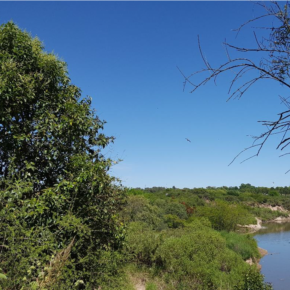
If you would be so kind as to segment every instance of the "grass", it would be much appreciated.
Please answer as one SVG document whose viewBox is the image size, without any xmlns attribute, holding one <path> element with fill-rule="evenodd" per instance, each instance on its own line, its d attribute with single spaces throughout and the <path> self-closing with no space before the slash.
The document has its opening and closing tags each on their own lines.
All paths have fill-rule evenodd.
<svg viewBox="0 0 290 290">
<path fill-rule="evenodd" d="M 258 217 L 262 219 L 262 221 L 269 221 L 274 219 L 278 217 L 288 217 L 288 213 L 283 212 L 279 211 L 272 211 L 272 210 L 268 208 L 254 207 L 247 207 L 248 211 L 253 214 L 253 215 Z"/>
<path fill-rule="evenodd" d="M 244 235 L 238 234 L 234 232 L 226 232 L 224 231 L 220 234 L 225 238 L 227 247 L 242 256 L 243 259 L 246 260 L 250 258 L 260 258 L 260 255 L 257 247 L 257 243 L 253 236 L 249 235 Z"/>
</svg>

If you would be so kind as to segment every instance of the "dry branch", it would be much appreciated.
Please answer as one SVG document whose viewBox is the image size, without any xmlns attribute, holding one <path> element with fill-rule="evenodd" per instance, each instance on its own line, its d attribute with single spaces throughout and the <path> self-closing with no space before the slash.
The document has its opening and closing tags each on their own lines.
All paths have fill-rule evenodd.
<svg viewBox="0 0 290 290">
<path fill-rule="evenodd" d="M 276 24 L 268 27 L 259 27 L 269 30 L 269 38 L 262 37 L 260 41 L 255 31 L 254 37 L 257 47 L 251 48 L 237 46 L 224 42 L 226 53 L 227 61 L 217 67 L 213 67 L 206 59 L 204 55 L 199 36 L 198 37 L 198 45 L 201 57 L 205 66 L 203 70 L 191 74 L 187 76 L 178 68 L 184 79 L 184 88 L 187 83 L 193 87 L 191 93 L 195 91 L 203 85 L 207 84 L 211 79 L 215 83 L 220 75 L 229 72 L 235 74 L 231 79 L 228 92 L 229 96 L 228 100 L 235 98 L 240 98 L 255 84 L 262 80 L 272 80 L 290 89 L 290 21 L 288 11 L 289 6 L 288 2 L 282 9 L 277 2 L 273 1 L 270 5 L 260 2 L 256 4 L 264 9 L 265 14 L 249 20 L 236 29 L 238 35 L 241 29 L 247 25 L 267 17 L 275 19 Z M 290 127 L 290 104 L 289 97 L 280 97 L 281 102 L 289 109 L 278 114 L 279 117 L 274 121 L 261 121 L 262 125 L 268 129 L 259 135 L 254 137 L 253 145 L 241 151 L 232 161 L 229 165 L 233 163 L 241 154 L 253 148 L 258 147 L 256 154 L 244 159 L 243 162 L 256 156 L 258 156 L 264 145 L 271 135 L 282 134 L 282 138 L 278 144 L 276 149 L 284 150 L 290 143 L 290 138 L 288 135 Z M 242 57 L 230 58 L 229 49 L 239 53 L 244 53 L 255 52 L 262 56 L 258 63 L 247 57 Z M 193 79 L 196 75 L 209 72 L 209 76 L 205 77 L 202 81 L 195 83 Z M 256 72 L 256 77 L 251 74 Z M 242 79 L 242 84 L 238 82 Z M 258 140 L 260 144 L 255 144 Z M 282 157 L 288 153 L 281 155 Z"/>
</svg>

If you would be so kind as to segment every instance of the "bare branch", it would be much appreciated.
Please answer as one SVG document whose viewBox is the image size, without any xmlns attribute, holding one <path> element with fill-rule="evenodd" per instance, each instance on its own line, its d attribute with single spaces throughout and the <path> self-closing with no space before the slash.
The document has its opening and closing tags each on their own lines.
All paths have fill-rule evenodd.
<svg viewBox="0 0 290 290">
<path fill-rule="evenodd" d="M 259 39 L 256 31 L 253 32 L 255 42 L 258 47 L 240 47 L 229 43 L 225 40 L 224 44 L 226 57 L 226 61 L 217 67 L 213 67 L 207 59 L 201 46 L 200 38 L 198 35 L 198 46 L 205 68 L 186 77 L 178 67 L 178 69 L 185 79 L 184 84 L 189 83 L 193 88 L 190 92 L 192 93 L 210 81 L 212 81 L 216 84 L 219 76 L 228 72 L 232 74 L 229 85 L 228 92 L 228 101 L 232 98 L 241 98 L 255 84 L 263 80 L 272 80 L 290 90 L 290 18 L 288 12 L 288 1 L 283 9 L 279 6 L 278 2 L 267 3 L 258 2 L 256 4 L 264 9 L 265 13 L 242 24 L 236 31 L 238 35 L 242 28 L 249 24 L 265 18 L 270 17 L 275 20 L 275 25 L 273 24 L 268 27 L 257 27 L 254 29 L 265 29 L 270 32 L 268 39 L 263 36 Z M 289 109 L 279 114 L 277 120 L 273 121 L 259 121 L 267 130 L 258 136 L 251 136 L 254 140 L 252 146 L 244 149 L 235 157 L 229 165 L 233 163 L 241 154 L 252 148 L 256 148 L 258 152 L 242 161 L 243 162 L 259 155 L 264 145 L 270 136 L 280 134 L 282 135 L 276 149 L 284 150 L 290 143 L 290 97 L 280 97 L 281 102 Z M 246 57 L 241 57 L 231 58 L 229 49 L 239 53 L 255 52 L 262 56 L 258 62 Z M 191 80 L 197 75 L 203 73 L 210 73 L 205 78 L 196 83 Z"/>
<path fill-rule="evenodd" d="M 238 154 L 235 156 L 235 158 L 227 165 L 229 166 L 243 153 L 248 150 L 261 145 L 262 144 L 255 144 L 257 145 L 253 145 L 249 147 L 248 147 L 243 150 Z"/>
</svg>

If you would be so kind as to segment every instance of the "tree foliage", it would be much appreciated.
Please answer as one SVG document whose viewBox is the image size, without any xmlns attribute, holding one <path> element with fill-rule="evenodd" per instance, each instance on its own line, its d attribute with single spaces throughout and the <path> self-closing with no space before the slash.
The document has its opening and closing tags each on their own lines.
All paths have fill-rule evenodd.
<svg viewBox="0 0 290 290">
<path fill-rule="evenodd" d="M 67 176 L 65 172 L 72 156 L 79 154 L 86 154 L 93 160 L 100 160 L 99 152 L 94 146 L 105 147 L 112 138 L 106 137 L 102 134 L 98 134 L 99 130 L 103 128 L 103 124 L 90 108 L 91 102 L 89 98 L 80 99 L 82 90 L 70 83 L 65 63 L 57 59 L 55 55 L 43 52 L 43 47 L 40 41 L 21 31 L 11 22 L 1 27 L 0 42 L 1 79 L 0 86 L 1 95 L 0 104 L 0 131 L 1 149 L 0 154 L 1 166 L 0 176 L 2 181 L 16 175 L 20 178 L 32 176 L 35 183 L 33 192 L 52 186 Z"/>
<path fill-rule="evenodd" d="M 198 207 L 197 215 L 202 216 L 208 218 L 214 228 L 218 230 L 233 231 L 237 230 L 238 224 L 250 224 L 254 218 L 250 213 L 240 205 L 236 204 L 229 204 L 223 201 L 218 200 L 209 206 L 203 207 Z"/>
<path fill-rule="evenodd" d="M 103 128 L 104 122 L 99 119 L 91 108 L 91 98 L 81 98 L 81 90 L 70 82 L 65 62 L 61 61 L 53 54 L 44 52 L 44 48 L 39 40 L 22 31 L 14 23 L 10 22 L 0 27 L 0 237 L 1 250 L 0 266 L 7 279 L 0 281 L 4 289 L 32 289 L 31 287 L 68 289 L 81 288 L 92 289 L 103 283 L 111 275 L 116 275 L 119 256 L 116 251 L 123 245 L 124 229 L 118 218 L 118 211 L 123 203 L 123 192 L 117 180 L 107 174 L 112 162 L 101 154 L 101 149 L 115 138 L 106 136 L 100 132 Z"/>
</svg>

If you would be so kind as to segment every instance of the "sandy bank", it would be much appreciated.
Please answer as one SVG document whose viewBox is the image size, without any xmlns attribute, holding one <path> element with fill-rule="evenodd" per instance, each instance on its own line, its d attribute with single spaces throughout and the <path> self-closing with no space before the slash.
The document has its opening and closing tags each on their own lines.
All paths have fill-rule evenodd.
<svg viewBox="0 0 290 290">
<path fill-rule="evenodd" d="M 268 222 L 282 223 L 289 222 L 290 222 L 290 216 L 286 217 L 278 217 L 275 219 Z"/>
<path fill-rule="evenodd" d="M 256 217 L 257 224 L 241 225 L 237 225 L 241 228 L 249 229 L 248 230 L 249 233 L 253 233 L 261 229 L 262 227 L 262 220 Z"/>
<path fill-rule="evenodd" d="M 267 208 L 273 211 L 278 211 L 286 213 L 289 212 L 286 209 L 281 206 L 274 206 L 266 204 L 260 204 L 255 206 L 258 206 L 256 207 L 263 208 Z"/>
<path fill-rule="evenodd" d="M 259 263 L 262 257 L 263 258 L 264 256 L 268 254 L 267 250 L 263 249 L 259 247 L 258 246 L 259 253 L 261 257 L 261 258 L 257 259 L 253 259 L 251 258 L 247 260 L 246 259 L 246 263 L 248 263 L 250 265 L 256 265 L 259 271 L 260 269 L 261 271 L 262 266 Z"/>
</svg>

